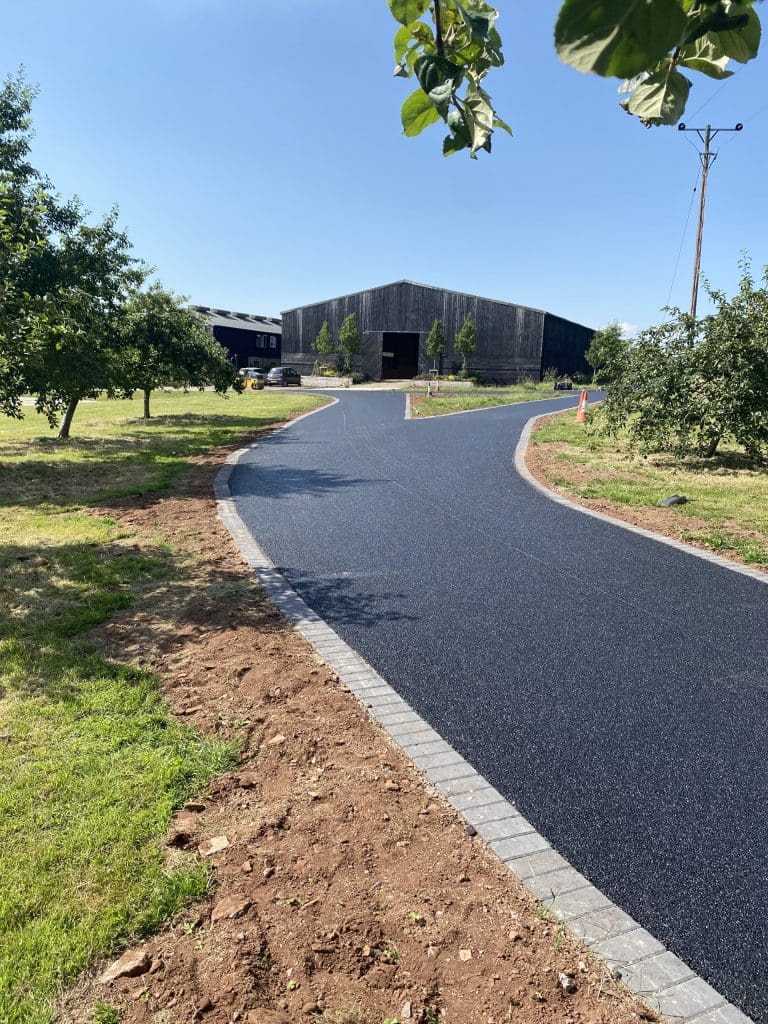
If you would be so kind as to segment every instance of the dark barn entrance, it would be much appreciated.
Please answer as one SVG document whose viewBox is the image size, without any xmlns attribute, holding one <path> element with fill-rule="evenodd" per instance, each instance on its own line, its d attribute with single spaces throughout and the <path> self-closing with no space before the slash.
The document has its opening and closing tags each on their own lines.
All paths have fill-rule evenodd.
<svg viewBox="0 0 768 1024">
<path fill-rule="evenodd" d="M 418 373 L 419 333 L 384 332 L 382 348 L 382 379 L 407 379 L 415 377 Z"/>
</svg>

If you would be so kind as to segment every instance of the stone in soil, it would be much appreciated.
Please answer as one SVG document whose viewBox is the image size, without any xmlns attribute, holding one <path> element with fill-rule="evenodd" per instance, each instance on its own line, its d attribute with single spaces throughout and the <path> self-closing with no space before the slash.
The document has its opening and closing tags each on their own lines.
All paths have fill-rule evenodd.
<svg viewBox="0 0 768 1024">
<path fill-rule="evenodd" d="M 211 918 L 212 923 L 225 919 L 235 919 L 240 917 L 251 907 L 251 901 L 244 897 L 239 895 L 233 895 L 225 898 L 218 902 L 214 907 L 212 911 Z"/>
<path fill-rule="evenodd" d="M 147 972 L 151 965 L 151 959 L 145 949 L 128 951 L 103 972 L 99 979 L 100 984 L 107 984 L 122 977 L 136 977 Z"/>
<path fill-rule="evenodd" d="M 229 847 L 229 839 L 225 836 L 218 836 L 204 842 L 199 845 L 198 850 L 201 856 L 208 857 L 223 851 Z"/>
</svg>

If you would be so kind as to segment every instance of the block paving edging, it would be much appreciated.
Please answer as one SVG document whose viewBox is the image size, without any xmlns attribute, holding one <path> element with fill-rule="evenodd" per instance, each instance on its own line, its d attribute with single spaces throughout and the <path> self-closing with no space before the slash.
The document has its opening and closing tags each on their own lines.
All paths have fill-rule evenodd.
<svg viewBox="0 0 768 1024">
<path fill-rule="evenodd" d="M 652 540 L 666 545 L 698 558 L 712 563 L 720 567 L 749 577 L 763 584 L 768 584 L 768 574 L 760 570 L 734 561 L 695 546 L 635 525 L 580 504 L 549 487 L 536 478 L 527 467 L 525 458 L 534 426 L 537 422 L 553 413 L 543 413 L 529 419 L 524 427 L 514 453 L 514 463 L 516 471 L 528 484 L 554 502 L 568 508 Z M 559 410 L 554 415 L 572 410 Z"/>
<path fill-rule="evenodd" d="M 379 674 L 302 600 L 256 541 L 237 512 L 229 484 L 235 466 L 258 442 L 231 453 L 213 481 L 218 515 L 269 598 L 379 725 L 436 789 L 536 899 L 650 1007 L 670 1020 L 700 1024 L 753 1024 L 749 1019 L 572 867 L 516 808 L 415 712 Z M 526 426 L 518 450 L 523 455 L 535 416 Z M 323 406 L 275 429 L 281 430 L 328 407 Z M 525 478 L 534 483 L 526 468 Z"/>
</svg>

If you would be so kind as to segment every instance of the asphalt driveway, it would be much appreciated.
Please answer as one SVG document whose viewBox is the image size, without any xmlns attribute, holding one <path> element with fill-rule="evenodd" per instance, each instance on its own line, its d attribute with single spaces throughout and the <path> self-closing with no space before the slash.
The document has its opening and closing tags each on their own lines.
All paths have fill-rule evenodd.
<svg viewBox="0 0 768 1024">
<path fill-rule="evenodd" d="M 571 398 L 438 419 L 404 421 L 402 393 L 346 393 L 338 404 L 264 439 L 238 466 L 230 482 L 239 514 L 300 595 L 463 755 L 584 875 L 755 1021 L 768 1022 L 765 907 L 768 895 L 766 724 L 768 720 L 768 586 L 550 502 L 516 476 L 513 449 L 528 417 L 575 403 Z"/>
</svg>

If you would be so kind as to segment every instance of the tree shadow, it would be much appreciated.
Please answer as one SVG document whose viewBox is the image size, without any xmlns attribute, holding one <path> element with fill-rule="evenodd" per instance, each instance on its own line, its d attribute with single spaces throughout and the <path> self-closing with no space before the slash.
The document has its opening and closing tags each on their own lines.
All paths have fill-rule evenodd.
<svg viewBox="0 0 768 1024">
<path fill-rule="evenodd" d="M 280 569 L 300 596 L 315 613 L 327 619 L 330 624 L 349 625 L 369 627 L 385 622 L 418 622 L 419 617 L 405 610 L 408 600 L 406 593 L 393 591 L 367 592 L 361 589 L 357 580 L 336 577 L 330 578 L 318 578 L 307 576 L 302 570 L 286 567 Z"/>
<path fill-rule="evenodd" d="M 242 463 L 237 466 L 230 482 L 230 487 L 235 498 L 252 495 L 274 499 L 294 497 L 298 495 L 318 496 L 335 491 L 341 488 L 354 488 L 387 483 L 384 479 L 353 477 L 344 474 L 309 468 L 299 468 L 283 464 L 267 465 Z"/>
<path fill-rule="evenodd" d="M 768 473 L 768 459 L 740 452 L 726 450 L 709 457 L 690 455 L 678 460 L 673 455 L 656 455 L 656 465 L 664 470 L 681 469 L 693 472 L 724 475 L 735 475 L 746 471 L 764 474 Z"/>
</svg>

